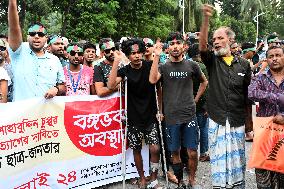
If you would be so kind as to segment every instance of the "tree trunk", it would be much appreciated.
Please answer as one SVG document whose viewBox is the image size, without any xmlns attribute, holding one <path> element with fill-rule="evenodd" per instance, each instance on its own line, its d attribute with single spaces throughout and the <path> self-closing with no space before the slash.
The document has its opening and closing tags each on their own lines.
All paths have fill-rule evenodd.
<svg viewBox="0 0 284 189">
<path fill-rule="evenodd" d="M 20 2 L 21 11 L 19 13 L 19 17 L 20 25 L 23 31 L 24 29 L 25 24 L 26 10 L 26 0 L 22 0 L 18 2 Z"/>
<path fill-rule="evenodd" d="M 63 22 L 62 26 L 61 35 L 63 36 L 67 35 L 66 34 L 67 21 L 71 6 L 73 5 L 73 1 L 75 0 L 69 0 L 68 6 L 64 10 L 62 22 Z"/>
</svg>

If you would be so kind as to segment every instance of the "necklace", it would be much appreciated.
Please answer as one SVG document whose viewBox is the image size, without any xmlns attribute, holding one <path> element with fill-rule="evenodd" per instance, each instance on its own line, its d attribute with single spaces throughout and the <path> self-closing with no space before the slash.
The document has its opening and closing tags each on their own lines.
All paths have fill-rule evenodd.
<svg viewBox="0 0 284 189">
<path fill-rule="evenodd" d="M 68 72 L 69 76 L 72 86 L 74 93 L 76 93 L 80 79 L 81 79 L 82 69 L 82 65 L 80 65 L 80 70 L 78 78 L 75 85 L 75 82 L 71 73 L 70 69 L 70 65 L 68 63 Z"/>
</svg>

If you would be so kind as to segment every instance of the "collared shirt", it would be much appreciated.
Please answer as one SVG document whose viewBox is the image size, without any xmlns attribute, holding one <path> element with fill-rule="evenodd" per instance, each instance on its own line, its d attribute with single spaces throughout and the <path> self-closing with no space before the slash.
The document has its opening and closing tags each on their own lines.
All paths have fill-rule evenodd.
<svg viewBox="0 0 284 189">
<path fill-rule="evenodd" d="M 226 64 L 222 57 L 216 56 L 214 52 L 206 51 L 201 51 L 201 56 L 202 60 L 206 67 L 208 72 L 209 78 L 208 98 L 207 103 L 208 112 L 209 116 L 212 120 L 220 125 L 226 125 L 227 118 L 231 127 L 236 127 L 241 126 L 245 124 L 246 112 L 246 107 L 248 103 L 248 99 L 247 95 L 251 77 L 251 69 L 248 61 L 242 58 L 235 56 L 230 66 Z"/>
<path fill-rule="evenodd" d="M 14 90 L 13 97 L 13 101 L 17 101 L 35 97 L 43 97 L 46 92 L 52 87 L 59 83 L 64 83 L 65 79 L 62 66 L 58 58 L 55 56 L 47 52 L 42 57 L 38 57 L 31 49 L 28 43 L 22 43 L 19 48 L 15 52 L 9 47 L 9 54 L 11 58 L 13 77 Z"/>
<path fill-rule="evenodd" d="M 284 79 L 278 87 L 275 80 L 272 75 L 270 70 L 268 70 L 268 71 L 255 77 L 251 82 L 249 89 L 248 95 L 251 100 L 259 102 L 259 108 L 257 114 L 257 116 L 261 117 L 265 117 L 272 116 L 276 114 L 278 110 L 277 105 L 278 98 L 280 93 L 283 94 L 284 92 Z"/>
<path fill-rule="evenodd" d="M 62 67 L 64 67 L 68 65 L 69 64 L 69 60 L 65 60 L 64 58 L 60 57 L 59 59 L 61 63 Z"/>
</svg>

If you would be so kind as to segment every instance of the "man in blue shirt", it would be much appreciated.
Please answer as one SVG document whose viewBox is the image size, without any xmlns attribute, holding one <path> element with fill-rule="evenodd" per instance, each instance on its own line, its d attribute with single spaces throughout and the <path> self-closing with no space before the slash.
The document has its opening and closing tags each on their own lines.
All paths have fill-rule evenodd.
<svg viewBox="0 0 284 189">
<path fill-rule="evenodd" d="M 55 56 L 43 50 L 43 48 L 47 40 L 46 36 L 47 32 L 43 25 L 37 24 L 31 26 L 28 31 L 28 43 L 23 43 L 22 36 L 17 9 L 17 0 L 9 0 L 9 14 L 8 18 L 9 30 L 9 46 L 10 44 L 9 52 L 11 59 L 13 75 L 14 75 L 14 87 L 13 100 L 15 101 L 22 100 L 34 97 L 44 97 L 47 99 L 51 98 L 57 95 L 61 95 L 65 93 L 64 78 L 63 70 L 59 59 Z"/>
</svg>

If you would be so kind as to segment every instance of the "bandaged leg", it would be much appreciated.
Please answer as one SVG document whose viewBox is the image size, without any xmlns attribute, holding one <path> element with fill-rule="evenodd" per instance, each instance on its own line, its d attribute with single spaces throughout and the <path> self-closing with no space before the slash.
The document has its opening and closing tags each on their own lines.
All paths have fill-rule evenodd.
<svg viewBox="0 0 284 189">
<path fill-rule="evenodd" d="M 156 163 L 150 162 L 151 172 L 157 172 L 159 169 L 159 163 Z"/>
</svg>

